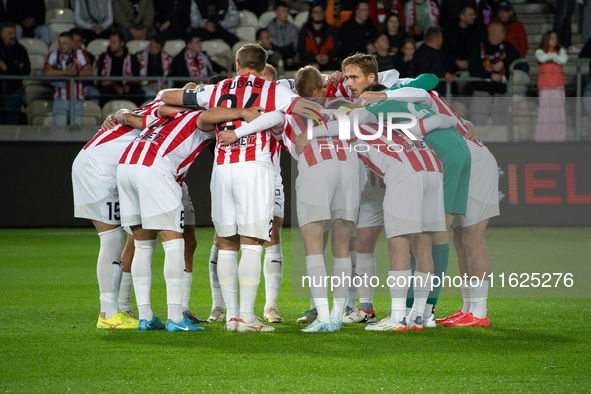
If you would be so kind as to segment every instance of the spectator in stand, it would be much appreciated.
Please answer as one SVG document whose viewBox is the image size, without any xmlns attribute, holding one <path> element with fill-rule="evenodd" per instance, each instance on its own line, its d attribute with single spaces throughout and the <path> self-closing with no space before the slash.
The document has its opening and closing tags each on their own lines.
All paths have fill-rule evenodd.
<svg viewBox="0 0 591 394">
<path fill-rule="evenodd" d="M 512 5 L 509 1 L 505 0 L 498 4 L 497 16 L 494 20 L 502 23 L 505 28 L 506 34 L 506 41 L 510 42 L 520 53 L 520 57 L 525 57 L 528 49 L 528 42 L 527 35 L 523 23 L 518 20 Z"/>
<path fill-rule="evenodd" d="M 274 48 L 273 42 L 273 38 L 269 30 L 265 28 L 261 28 L 256 33 L 256 38 L 257 42 L 262 48 L 266 50 L 268 55 L 267 62 L 276 68 L 277 68 L 282 58 L 281 54 Z"/>
<path fill-rule="evenodd" d="M 270 32 L 273 38 L 274 49 L 280 53 L 284 62 L 286 70 L 295 70 L 299 68 L 299 56 L 297 52 L 297 49 L 299 30 L 296 26 L 288 21 L 288 14 L 289 8 L 287 4 L 282 1 L 275 2 L 274 11 L 276 16 L 266 27 Z"/>
<path fill-rule="evenodd" d="M 443 32 L 438 28 L 429 28 L 424 35 L 424 43 L 417 50 L 414 57 L 416 68 L 416 73 L 419 75 L 425 73 L 431 73 L 440 78 L 445 78 L 447 83 L 452 84 L 455 80 L 454 76 L 447 70 L 446 66 L 449 62 L 446 60 L 444 55 L 441 50 L 443 42 Z M 440 82 L 436 89 L 440 95 L 444 95 L 446 92 L 446 85 L 444 82 Z"/>
<path fill-rule="evenodd" d="M 554 16 L 553 31 L 557 33 L 558 39 L 567 49 L 570 52 L 576 52 L 579 50 L 572 45 L 571 31 L 572 25 L 572 16 L 574 15 L 576 0 L 556 0 L 556 8 Z"/>
<path fill-rule="evenodd" d="M 416 69 L 414 61 L 414 56 L 416 52 L 416 43 L 412 37 L 406 37 L 403 41 L 399 51 L 395 59 L 395 68 L 400 74 L 400 78 L 413 78 L 417 76 Z"/>
<path fill-rule="evenodd" d="M 259 18 L 263 13 L 267 11 L 268 5 L 266 1 L 254 0 L 235 0 L 236 5 L 238 10 L 247 10 L 254 13 Z"/>
<path fill-rule="evenodd" d="M 504 124 L 505 120 L 504 112 L 505 108 L 503 100 L 495 99 L 495 96 L 504 96 L 506 92 L 506 85 L 508 76 L 507 72 L 511 63 L 515 60 L 520 58 L 519 53 L 505 38 L 505 28 L 500 22 L 491 22 L 487 27 L 487 36 L 480 44 L 480 50 L 471 52 L 469 63 L 470 76 L 491 80 L 489 81 L 473 82 L 474 98 L 471 102 L 472 121 L 476 125 L 485 125 L 490 114 L 494 124 Z"/>
<path fill-rule="evenodd" d="M 83 50 L 74 48 L 73 38 L 71 32 L 62 32 L 58 38 L 58 49 L 50 52 L 47 58 L 44 70 L 44 75 L 49 76 L 61 76 L 65 77 L 84 76 L 93 76 L 92 66 L 86 54 Z M 55 126 L 65 126 L 68 124 L 81 125 L 84 106 L 84 91 L 82 82 L 75 82 L 74 112 L 73 117 L 73 122 L 68 122 L 71 114 L 70 112 L 71 84 L 69 80 L 58 80 L 51 83 L 54 87 L 53 114 Z"/>
<path fill-rule="evenodd" d="M 74 28 L 70 30 L 73 40 L 73 46 L 75 50 L 82 50 L 89 60 L 89 64 L 92 66 L 95 61 L 95 56 L 82 48 L 83 42 L 83 35 L 81 29 Z M 84 81 L 82 82 L 84 89 L 84 96 L 86 100 L 90 100 L 96 102 L 98 105 L 100 102 L 100 92 L 98 88 L 96 88 L 93 81 Z"/>
<path fill-rule="evenodd" d="M 403 41 L 406 36 L 405 34 L 403 25 L 401 23 L 401 19 L 398 14 L 389 14 L 385 22 L 382 26 L 381 31 L 387 35 L 390 45 L 389 51 L 393 53 L 397 53 L 401 46 Z"/>
<path fill-rule="evenodd" d="M 157 33 L 153 28 L 155 17 L 155 12 L 152 0 L 113 0 L 113 11 L 114 19 L 125 38 L 126 43 L 132 40 L 144 40 L 149 39 Z"/>
<path fill-rule="evenodd" d="M 0 32 L 0 76 L 13 75 L 28 76 L 31 71 L 30 63 L 26 49 L 17 41 L 16 24 L 7 22 L 2 25 Z M 22 116 L 21 107 L 24 90 L 21 79 L 16 80 L 0 80 L 0 124 L 19 124 Z"/>
<path fill-rule="evenodd" d="M 191 4 L 191 28 L 205 41 L 215 39 L 222 39 L 231 47 L 240 40 L 234 34 L 234 28 L 239 25 L 240 21 L 239 13 L 233 0 L 193 0 Z"/>
<path fill-rule="evenodd" d="M 341 46 L 341 58 L 345 58 L 352 54 L 360 52 L 365 53 L 372 53 L 374 50 L 371 44 L 372 38 L 377 31 L 373 24 L 369 18 L 369 6 L 367 0 L 362 0 L 357 3 L 355 11 L 354 17 L 343 24 L 339 30 L 339 35 L 341 42 L 345 44 Z"/>
<path fill-rule="evenodd" d="M 493 20 L 497 16 L 498 6 L 501 0 L 480 0 L 478 6 L 478 18 L 479 22 L 483 24 L 484 26 L 488 26 Z"/>
<path fill-rule="evenodd" d="M 393 14 L 399 15 L 400 18 L 404 19 L 403 6 L 402 1 L 398 0 L 369 0 L 368 4 L 370 9 L 369 13 L 369 17 L 372 21 L 374 25 L 378 30 L 382 29 L 386 21 L 388 15 Z"/>
<path fill-rule="evenodd" d="M 322 0 L 318 3 L 325 8 L 325 18 L 326 22 L 337 29 L 341 27 L 343 23 L 347 22 L 353 15 L 356 5 L 355 0 Z"/>
<path fill-rule="evenodd" d="M 584 88 L 583 95 L 583 104 L 589 120 L 591 123 L 591 77 L 587 82 Z M 591 38 L 589 38 L 579 54 L 579 58 L 591 58 Z"/>
<path fill-rule="evenodd" d="M 544 34 L 539 48 L 535 53 L 536 60 L 538 61 L 538 84 L 539 106 L 535 136 L 536 142 L 544 142 L 548 141 L 557 142 L 563 142 L 566 138 L 566 121 L 564 105 L 565 101 L 565 82 L 563 69 L 563 65 L 567 63 L 568 57 L 565 49 L 560 46 L 556 32 L 549 31 Z"/>
<path fill-rule="evenodd" d="M 321 5 L 314 5 L 311 10 L 307 22 L 300 31 L 298 42 L 300 59 L 303 65 L 311 65 L 320 70 L 334 70 L 339 69 L 339 41 L 337 29 L 326 23 L 325 18 L 324 10 Z"/>
<path fill-rule="evenodd" d="M 175 87 L 182 87 L 188 82 L 195 82 L 196 78 L 206 79 L 214 75 L 228 73 L 226 69 L 210 59 L 202 50 L 202 44 L 201 37 L 196 33 L 191 33 L 186 39 L 186 46 L 179 54 L 174 57 L 171 67 L 170 75 L 188 77 L 187 82 L 175 81 Z"/>
<path fill-rule="evenodd" d="M 385 33 L 379 32 L 374 35 L 373 45 L 375 49 L 374 58 L 375 56 L 378 64 L 378 72 L 390 70 L 395 68 L 396 58 L 395 53 L 390 52 L 390 44 L 387 37 Z"/>
<path fill-rule="evenodd" d="M 446 68 L 452 74 L 459 71 L 467 71 L 469 68 L 468 59 L 472 51 L 478 51 L 478 47 L 484 32 L 482 25 L 476 22 L 476 12 L 474 7 L 470 6 L 464 6 L 459 12 L 459 21 L 453 26 L 448 27 L 444 32 L 444 38 L 443 49 L 446 54 L 449 63 Z"/>
<path fill-rule="evenodd" d="M 184 39 L 186 35 L 190 30 L 190 25 L 191 21 L 190 17 L 192 0 L 173 0 L 172 2 L 169 0 L 154 0 L 153 2 L 155 10 L 155 21 L 154 26 L 158 32 L 164 36 L 166 40 L 177 39 Z"/>
<path fill-rule="evenodd" d="M 408 0 L 405 7 L 406 25 L 406 32 L 416 40 L 414 41 L 420 41 L 423 39 L 423 35 L 426 30 L 432 27 L 439 27 L 439 12 L 437 4 L 434 0 Z"/>
<path fill-rule="evenodd" d="M 165 43 L 165 39 L 163 35 L 157 35 L 152 38 L 150 44 L 145 50 L 140 53 L 140 76 L 145 77 L 167 77 L 170 69 L 170 56 L 163 50 Z M 145 94 L 145 100 L 153 100 L 156 96 L 159 90 L 168 88 L 166 80 L 162 79 L 160 86 L 156 80 L 151 80 L 145 85 L 142 88 Z"/>
<path fill-rule="evenodd" d="M 305 12 L 309 11 L 311 5 L 309 0 L 281 0 L 283 1 L 287 4 L 290 10 L 290 13 L 295 15 L 296 14 L 300 12 Z"/>
<path fill-rule="evenodd" d="M 470 7 L 476 10 L 477 8 L 477 4 L 476 0 L 440 0 L 439 3 L 439 23 L 444 32 L 444 36 L 447 29 L 455 27 L 459 21 L 459 17 L 461 10 L 466 7 Z"/>
<path fill-rule="evenodd" d="M 4 0 L 0 2 L 0 23 L 12 22 L 16 25 L 17 35 L 17 39 L 24 37 L 38 37 L 49 45 L 51 44 L 51 39 L 49 29 L 45 24 L 45 17 L 46 9 L 44 0 Z"/>
<path fill-rule="evenodd" d="M 95 0 L 91 1 L 81 0 L 75 0 L 74 5 L 74 10 L 76 27 L 82 30 L 84 37 L 84 41 L 86 45 L 93 40 L 97 38 L 109 38 L 111 32 L 111 28 L 113 24 L 113 12 L 111 0 Z"/>
<path fill-rule="evenodd" d="M 106 52 L 100 55 L 98 61 L 98 74 L 103 77 L 114 76 L 139 76 L 139 64 L 136 56 L 132 56 L 126 47 L 123 34 L 119 32 L 112 32 L 109 38 L 110 44 Z M 101 97 L 101 106 L 111 100 L 120 99 L 133 101 L 138 107 L 144 102 L 144 93 L 140 86 L 139 81 L 103 81 L 100 89 Z"/>
</svg>

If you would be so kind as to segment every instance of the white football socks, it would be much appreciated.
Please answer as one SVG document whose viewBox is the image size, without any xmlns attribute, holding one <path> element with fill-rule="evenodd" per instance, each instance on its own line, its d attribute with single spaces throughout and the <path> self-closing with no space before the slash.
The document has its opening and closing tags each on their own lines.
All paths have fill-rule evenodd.
<svg viewBox="0 0 591 394">
<path fill-rule="evenodd" d="M 348 290 L 347 297 L 347 301 L 346 305 L 347 307 L 355 309 L 357 305 L 357 300 L 359 288 L 354 285 L 353 280 L 357 273 L 357 251 L 350 251 L 351 264 L 352 268 L 351 273 L 351 285 Z"/>
<path fill-rule="evenodd" d="M 306 265 L 308 277 L 310 278 L 310 290 L 314 305 L 317 310 L 318 315 L 317 319 L 320 321 L 325 321 L 330 318 L 327 289 L 325 281 L 327 274 L 325 262 L 323 255 L 319 254 L 315 255 L 306 256 Z"/>
<path fill-rule="evenodd" d="M 239 319 L 238 292 L 238 251 L 219 250 L 217 264 L 217 275 L 219 279 L 219 286 L 226 308 L 226 322 L 233 318 Z"/>
<path fill-rule="evenodd" d="M 119 309 L 122 311 L 128 311 L 132 310 L 131 303 L 131 299 L 133 287 L 133 281 L 131 272 L 123 272 L 119 292 L 118 301 Z"/>
<path fill-rule="evenodd" d="M 461 289 L 460 287 L 463 301 L 463 306 L 461 312 L 464 313 L 469 313 L 471 309 L 471 302 L 470 289 L 467 282 L 468 281 L 462 280 Z"/>
<path fill-rule="evenodd" d="M 391 319 L 399 323 L 406 315 L 406 303 L 407 293 L 410 286 L 410 277 L 412 273 L 410 269 L 409 270 L 395 271 L 388 271 L 388 285 L 390 288 L 390 294 L 392 299 L 391 308 Z"/>
<path fill-rule="evenodd" d="M 359 288 L 359 297 L 360 309 L 369 312 L 373 312 L 373 288 L 370 284 L 371 277 L 376 276 L 376 263 L 375 252 L 373 253 L 357 253 L 357 275 L 363 279 L 362 284 Z M 364 308 L 361 308 L 361 304 L 364 304 Z M 363 280 L 365 275 L 366 279 Z"/>
<path fill-rule="evenodd" d="M 183 311 L 188 310 L 189 308 L 189 304 L 191 291 L 192 281 L 192 272 L 184 272 L 185 280 L 183 291 L 182 304 Z"/>
<path fill-rule="evenodd" d="M 100 242 L 100 246 L 97 264 L 97 276 L 99 284 L 101 307 L 101 313 L 104 312 L 107 319 L 119 312 L 118 300 L 117 301 L 122 270 L 121 261 L 121 255 L 124 244 L 123 229 L 119 227 L 115 229 L 99 233 Z"/>
<path fill-rule="evenodd" d="M 218 256 L 219 250 L 217 246 L 213 245 L 211 251 L 209 261 L 209 268 L 210 284 L 212 295 L 212 310 L 218 307 L 225 308 L 224 300 L 221 291 L 217 272 L 218 268 L 217 261 L 218 263 Z"/>
<path fill-rule="evenodd" d="M 276 309 L 280 287 L 281 286 L 283 271 L 283 257 L 280 243 L 266 248 L 263 267 L 265 283 L 265 291 L 266 301 L 264 309 L 272 307 Z"/>
<path fill-rule="evenodd" d="M 423 316 L 425 309 L 427 299 L 431 290 L 432 284 L 432 274 L 415 271 L 414 276 L 415 277 L 414 282 L 413 290 L 414 294 L 414 300 L 411 312 L 409 318 L 413 322 L 417 316 Z"/>
<path fill-rule="evenodd" d="M 261 260 L 263 245 L 241 245 L 241 256 L 238 268 L 238 274 L 240 289 L 240 318 L 246 323 L 250 323 L 254 321 L 254 306 L 258 289 L 260 283 L 261 267 Z"/>
<path fill-rule="evenodd" d="M 339 286 L 335 286 L 333 289 L 333 308 L 330 315 L 331 319 L 335 318 L 342 319 L 343 312 L 346 301 L 347 294 L 349 290 L 349 282 L 352 279 L 351 274 L 352 270 L 350 257 L 344 258 L 336 258 L 335 256 L 334 260 L 333 273 L 333 277 L 338 279 L 340 282 Z M 336 285 L 336 279 L 335 280 Z"/>
<path fill-rule="evenodd" d="M 184 254 L 184 238 L 175 239 L 162 243 L 165 254 L 164 265 L 164 276 L 166 283 L 168 311 L 168 318 L 176 323 L 180 323 L 183 318 L 182 309 L 183 292 L 186 281 L 184 269 L 185 265 Z"/>
<path fill-rule="evenodd" d="M 469 288 L 471 303 L 471 307 L 470 312 L 477 318 L 481 319 L 487 317 L 487 306 L 486 306 L 488 294 L 489 284 L 489 280 L 479 280 L 479 286 L 470 286 Z"/>
<path fill-rule="evenodd" d="M 135 251 L 131 270 L 133 278 L 133 282 L 134 290 L 138 307 L 139 318 L 150 322 L 153 318 L 153 314 L 150 301 L 152 280 L 152 271 L 151 267 L 153 254 L 156 243 L 156 240 L 139 241 L 134 239 Z"/>
</svg>

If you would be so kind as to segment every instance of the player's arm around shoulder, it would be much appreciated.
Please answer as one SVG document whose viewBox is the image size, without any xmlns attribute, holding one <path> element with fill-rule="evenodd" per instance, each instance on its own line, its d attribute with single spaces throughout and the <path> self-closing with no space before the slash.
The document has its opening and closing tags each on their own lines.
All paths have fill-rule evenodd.
<svg viewBox="0 0 591 394">
<path fill-rule="evenodd" d="M 138 129 L 144 129 L 144 115 L 135 114 L 130 111 L 126 109 L 121 109 L 115 114 L 115 119 L 120 123 Z"/>
</svg>

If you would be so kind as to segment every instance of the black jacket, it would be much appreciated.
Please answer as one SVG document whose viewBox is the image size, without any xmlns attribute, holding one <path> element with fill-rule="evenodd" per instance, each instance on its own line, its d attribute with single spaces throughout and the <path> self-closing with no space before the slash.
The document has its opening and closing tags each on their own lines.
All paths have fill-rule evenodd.
<svg viewBox="0 0 591 394">
<path fill-rule="evenodd" d="M 359 25 L 355 20 L 354 16 L 342 25 L 339 30 L 339 37 L 342 44 L 341 47 L 341 56 L 343 59 L 358 52 L 366 53 L 367 49 L 366 46 L 371 40 L 373 36 L 377 31 L 370 18 L 368 18 L 363 24 Z"/>
<path fill-rule="evenodd" d="M 31 69 L 29 58 L 25 47 L 17 42 L 12 46 L 10 47 L 4 45 L 1 38 L 0 41 L 0 57 L 7 66 L 7 72 L 0 70 L 0 75 L 21 75 L 23 76 L 30 75 Z M 0 80 L 0 95 L 10 94 L 12 93 L 22 86 L 22 80 Z"/>
<path fill-rule="evenodd" d="M 500 45 L 492 46 L 486 38 L 482 43 L 485 59 L 483 59 L 481 46 L 479 45 L 477 50 L 472 51 L 469 61 L 469 71 L 471 76 L 482 78 L 490 78 L 492 73 L 485 68 L 485 62 L 489 62 L 493 64 L 497 62 L 502 58 L 505 70 L 505 74 L 508 78 L 510 64 L 515 60 L 520 58 L 520 53 L 507 41 L 503 41 Z M 506 93 L 506 84 L 497 82 L 474 82 L 473 86 L 475 90 L 487 91 L 491 93 Z"/>
</svg>

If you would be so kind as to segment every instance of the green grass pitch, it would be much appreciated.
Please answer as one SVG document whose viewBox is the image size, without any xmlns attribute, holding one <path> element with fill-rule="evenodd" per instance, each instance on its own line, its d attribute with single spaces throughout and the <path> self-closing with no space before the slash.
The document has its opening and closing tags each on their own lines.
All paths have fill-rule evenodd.
<svg viewBox="0 0 591 394">
<path fill-rule="evenodd" d="M 234 334 L 225 332 L 221 323 L 205 324 L 206 331 L 199 333 L 138 332 L 133 330 L 108 331 L 95 329 L 99 308 L 96 263 L 99 241 L 93 229 L 0 230 L 0 392 L 78 392 L 101 393 L 126 392 L 205 392 L 212 393 L 311 392 L 315 393 L 378 392 L 386 393 L 405 392 L 586 393 L 591 392 L 591 326 L 589 298 L 493 298 L 488 301 L 490 328 L 438 328 L 415 332 L 366 332 L 361 325 L 347 326 L 342 332 L 323 334 L 303 334 L 295 321 L 309 306 L 309 300 L 291 297 L 290 229 L 283 230 L 285 266 L 279 309 L 287 323 L 278 326 L 274 333 Z M 580 272 L 588 272 L 591 259 L 591 228 L 490 228 L 487 239 L 493 267 L 527 264 L 529 272 L 537 266 L 565 272 L 571 263 L 583 267 Z M 211 303 L 207 262 L 213 234 L 213 229 L 199 229 L 190 307 L 201 317 L 207 317 Z M 162 272 L 163 252 L 160 244 L 154 256 L 152 302 L 156 316 L 166 318 L 165 289 Z M 452 314 L 460 305 L 460 298 L 444 298 L 438 303 L 436 316 Z M 388 299 L 375 299 L 378 318 L 386 317 L 390 303 Z M 590 277 L 578 274 L 573 279 L 582 289 L 591 287 Z M 261 316 L 264 303 L 264 286 L 262 281 L 255 312 Z M 457 270 L 453 246 L 450 255 L 450 271 Z M 450 296 L 459 297 L 459 291 L 451 291 Z"/>
</svg>

